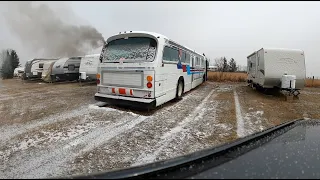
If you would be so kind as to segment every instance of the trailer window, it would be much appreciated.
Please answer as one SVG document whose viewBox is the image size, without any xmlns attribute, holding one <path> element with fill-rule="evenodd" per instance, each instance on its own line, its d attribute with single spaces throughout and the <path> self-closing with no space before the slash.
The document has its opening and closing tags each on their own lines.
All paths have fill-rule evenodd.
<svg viewBox="0 0 320 180">
<path fill-rule="evenodd" d="M 156 40 L 153 39 L 148 37 L 131 37 L 123 39 L 118 39 L 111 41 L 106 45 L 102 51 L 103 55 L 102 60 L 103 62 L 118 61 L 121 59 L 125 60 L 124 61 L 128 60 L 141 61 L 153 61 L 155 57 L 156 54 L 157 44 Z"/>
<path fill-rule="evenodd" d="M 68 65 L 68 70 L 70 71 L 74 71 L 75 69 L 75 65 Z"/>
</svg>

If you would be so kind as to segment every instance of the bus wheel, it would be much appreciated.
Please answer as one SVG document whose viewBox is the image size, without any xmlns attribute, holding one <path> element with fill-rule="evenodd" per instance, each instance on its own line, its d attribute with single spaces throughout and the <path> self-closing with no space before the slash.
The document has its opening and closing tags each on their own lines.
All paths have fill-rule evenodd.
<svg viewBox="0 0 320 180">
<path fill-rule="evenodd" d="M 176 99 L 182 99 L 182 96 L 184 88 L 183 80 L 179 79 L 176 92 Z"/>
</svg>

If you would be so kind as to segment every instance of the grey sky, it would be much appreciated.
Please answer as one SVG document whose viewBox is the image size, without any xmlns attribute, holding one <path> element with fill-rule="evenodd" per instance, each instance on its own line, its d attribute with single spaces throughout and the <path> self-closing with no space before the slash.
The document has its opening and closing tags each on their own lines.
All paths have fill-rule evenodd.
<svg viewBox="0 0 320 180">
<path fill-rule="evenodd" d="M 101 2 L 79 2 L 73 1 L 64 3 L 73 9 L 74 13 L 72 23 L 90 24 L 103 34 L 106 38 L 121 31 L 134 30 L 154 31 L 162 34 L 201 53 L 205 53 L 209 58 L 213 59 L 217 57 L 224 56 L 228 59 L 233 58 L 241 65 L 246 65 L 246 57 L 254 51 L 264 47 L 287 48 L 301 49 L 305 51 L 307 71 L 308 76 L 313 75 L 320 76 L 320 67 L 318 51 L 320 42 L 320 29 L 318 23 L 320 19 L 320 2 L 195 2 Z M 15 46 L 18 40 L 14 40 L 9 36 L 10 32 L 1 28 L 0 41 L 6 40 L 10 46 Z M 56 3 L 55 7 L 60 8 Z M 2 42 L 0 48 L 4 46 Z"/>
</svg>

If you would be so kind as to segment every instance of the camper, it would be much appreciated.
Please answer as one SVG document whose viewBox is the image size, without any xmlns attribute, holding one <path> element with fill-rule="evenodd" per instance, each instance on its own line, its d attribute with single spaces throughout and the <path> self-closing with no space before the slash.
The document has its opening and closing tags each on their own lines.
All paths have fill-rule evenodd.
<svg viewBox="0 0 320 180">
<path fill-rule="evenodd" d="M 100 62 L 99 58 L 100 56 L 100 54 L 93 54 L 91 55 L 87 55 L 82 58 L 79 71 L 80 75 L 80 81 L 89 81 L 96 80 L 97 69 Z"/>
<path fill-rule="evenodd" d="M 22 76 L 24 72 L 24 67 L 17 67 L 19 68 L 15 68 L 14 73 L 14 77 L 20 77 L 18 78 L 22 77 Z"/>
<path fill-rule="evenodd" d="M 306 75 L 305 58 L 304 52 L 302 50 L 288 49 L 265 48 L 261 48 L 261 49 L 251 54 L 247 57 L 247 64 L 248 82 L 251 87 L 255 88 L 264 89 L 277 88 L 283 90 L 290 91 L 294 95 L 298 95 L 300 89 L 304 88 Z"/>
<path fill-rule="evenodd" d="M 46 82 L 52 82 L 51 76 L 52 72 L 53 65 L 54 65 L 57 60 L 53 60 L 55 61 L 50 61 L 44 62 L 43 67 L 42 75 L 41 79 Z"/>
<path fill-rule="evenodd" d="M 53 66 L 52 71 L 51 77 L 53 81 L 65 81 L 65 80 L 69 81 L 78 80 L 79 78 L 79 69 L 82 57 L 72 57 L 68 58 L 61 58 L 55 62 Z"/>
<path fill-rule="evenodd" d="M 23 77 L 25 79 L 30 79 L 41 78 L 42 75 L 43 65 L 45 61 L 52 61 L 57 60 L 53 58 L 49 59 L 41 58 L 36 58 L 28 61 L 27 60 L 25 67 Z"/>
</svg>

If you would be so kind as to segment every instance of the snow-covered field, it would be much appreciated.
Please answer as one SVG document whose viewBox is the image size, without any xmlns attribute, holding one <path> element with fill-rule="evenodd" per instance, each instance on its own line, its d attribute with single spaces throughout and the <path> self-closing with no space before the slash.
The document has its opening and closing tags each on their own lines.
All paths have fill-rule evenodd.
<svg viewBox="0 0 320 180">
<path fill-rule="evenodd" d="M 11 82 L 12 84 L 5 84 L 5 88 L 0 89 L 0 117 L 4 118 L 0 120 L 0 178 L 38 178 L 66 176 L 113 170 L 139 165 L 183 155 L 206 148 L 219 145 L 267 128 L 273 123 L 266 119 L 264 106 L 255 106 L 245 99 L 247 87 L 243 84 L 220 84 L 209 82 L 184 95 L 183 99 L 177 102 L 170 102 L 150 113 L 139 112 L 134 110 L 112 107 L 94 100 L 95 86 L 85 86 L 81 87 L 76 84 L 49 85 L 45 84 L 14 84 L 19 82 Z M 21 88 L 22 86 L 31 88 Z"/>
</svg>

